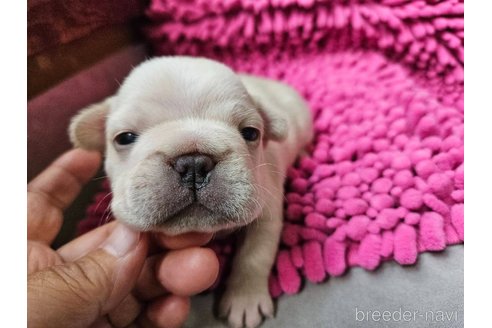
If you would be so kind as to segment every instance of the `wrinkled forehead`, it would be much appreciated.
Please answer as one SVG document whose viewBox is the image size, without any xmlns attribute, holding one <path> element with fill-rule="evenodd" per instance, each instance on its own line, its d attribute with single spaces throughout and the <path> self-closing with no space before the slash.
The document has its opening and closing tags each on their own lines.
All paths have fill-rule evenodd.
<svg viewBox="0 0 492 328">
<path fill-rule="evenodd" d="M 132 125 L 136 128 L 147 128 L 164 121 L 191 117 L 196 119 L 203 118 L 224 121 L 233 125 L 241 124 L 245 121 L 250 124 L 261 127 L 262 121 L 258 111 L 238 77 L 231 71 L 220 66 L 194 65 L 165 65 L 165 63 L 155 64 L 137 68 L 125 81 L 111 104 L 111 112 L 108 121 L 108 128 L 119 129 L 118 125 Z M 122 126 L 121 129 L 132 128 Z"/>
</svg>

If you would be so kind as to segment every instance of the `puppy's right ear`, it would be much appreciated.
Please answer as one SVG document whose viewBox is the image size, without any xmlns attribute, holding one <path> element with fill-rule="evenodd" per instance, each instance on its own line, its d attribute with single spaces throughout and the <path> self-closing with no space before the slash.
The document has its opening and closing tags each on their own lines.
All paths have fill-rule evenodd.
<svg viewBox="0 0 492 328">
<path fill-rule="evenodd" d="M 69 128 L 69 133 L 70 139 L 74 147 L 104 152 L 105 146 L 105 129 L 106 121 L 110 108 L 110 102 L 112 98 L 111 96 L 103 101 L 92 105 L 80 111 L 76 116 L 72 118 Z"/>
</svg>

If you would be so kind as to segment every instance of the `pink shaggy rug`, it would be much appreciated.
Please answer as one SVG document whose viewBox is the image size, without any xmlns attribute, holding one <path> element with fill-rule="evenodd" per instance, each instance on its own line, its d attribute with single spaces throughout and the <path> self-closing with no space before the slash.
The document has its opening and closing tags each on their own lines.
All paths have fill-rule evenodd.
<svg viewBox="0 0 492 328">
<path fill-rule="evenodd" d="M 314 114 L 316 135 L 310 154 L 302 158 L 290 169 L 286 186 L 285 225 L 276 264 L 270 279 L 270 288 L 273 296 L 298 293 L 304 278 L 317 283 L 329 277 L 342 275 L 352 265 L 374 271 L 384 260 L 394 260 L 403 265 L 414 265 L 420 252 L 444 250 L 448 245 L 462 243 L 464 238 L 463 93 L 464 35 L 463 2 L 456 0 L 411 1 L 407 0 L 316 0 L 153 0 L 146 12 L 151 22 L 145 31 L 156 55 L 183 54 L 211 57 L 226 63 L 237 70 L 284 81 L 297 89 L 308 101 Z M 87 230 L 102 222 L 109 200 L 107 182 L 88 211 L 88 219 L 82 222 L 81 230 Z M 232 243 L 225 241 L 212 245 L 225 265 L 233 250 Z"/>
</svg>

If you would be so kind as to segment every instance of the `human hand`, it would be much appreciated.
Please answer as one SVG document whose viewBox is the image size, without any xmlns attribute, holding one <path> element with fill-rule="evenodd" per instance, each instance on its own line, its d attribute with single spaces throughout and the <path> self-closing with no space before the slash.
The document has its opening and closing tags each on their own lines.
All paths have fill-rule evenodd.
<svg viewBox="0 0 492 328">
<path fill-rule="evenodd" d="M 68 243 L 56 251 L 49 246 L 59 232 L 63 218 L 63 211 L 77 195 L 82 187 L 95 173 L 100 163 L 100 155 L 82 150 L 73 150 L 62 156 L 28 185 L 28 327 L 127 327 L 177 327 L 183 324 L 189 310 L 189 296 L 208 288 L 215 280 L 218 270 L 218 262 L 214 253 L 209 249 L 194 247 L 206 243 L 212 236 L 200 234 L 191 234 L 175 237 L 136 232 L 117 222 L 106 224 Z M 162 253 L 162 247 L 173 250 Z M 153 250 L 149 257 L 149 247 Z"/>
</svg>

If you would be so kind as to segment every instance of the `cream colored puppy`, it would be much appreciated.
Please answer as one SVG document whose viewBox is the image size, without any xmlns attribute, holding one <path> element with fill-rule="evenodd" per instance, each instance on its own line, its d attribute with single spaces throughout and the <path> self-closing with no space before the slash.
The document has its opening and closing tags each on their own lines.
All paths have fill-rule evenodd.
<svg viewBox="0 0 492 328">
<path fill-rule="evenodd" d="M 282 227 L 283 211 L 283 186 L 287 169 L 312 138 L 312 120 L 306 104 L 294 90 L 278 82 L 234 73 L 231 69 L 217 62 L 202 58 L 180 57 L 162 57 L 147 61 L 135 68 L 115 95 L 83 110 L 73 119 L 70 128 L 70 136 L 74 146 L 105 152 L 105 169 L 110 180 L 113 193 L 111 208 L 116 218 L 137 229 L 145 231 L 160 231 L 172 235 L 188 232 L 216 232 L 244 227 L 245 238 L 234 259 L 232 271 L 219 307 L 220 314 L 227 317 L 232 327 L 257 327 L 264 316 L 272 316 L 274 311 L 268 288 L 268 277 L 275 258 Z"/>
</svg>

